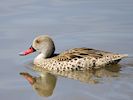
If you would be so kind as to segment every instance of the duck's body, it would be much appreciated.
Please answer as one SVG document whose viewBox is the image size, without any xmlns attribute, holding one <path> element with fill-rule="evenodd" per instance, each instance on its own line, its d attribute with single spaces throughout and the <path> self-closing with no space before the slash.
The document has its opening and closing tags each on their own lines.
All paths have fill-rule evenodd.
<svg viewBox="0 0 133 100">
<path fill-rule="evenodd" d="M 57 54 L 52 56 L 48 58 L 43 58 L 43 54 L 39 54 L 34 60 L 34 64 L 39 67 L 41 67 L 47 70 L 53 70 L 68 71 L 79 70 L 83 70 L 95 68 L 99 68 L 105 66 L 113 64 L 117 64 L 121 59 L 127 56 L 127 55 L 116 54 L 109 52 L 102 51 L 88 48 L 75 48 L 70 50 L 69 50 L 61 53 L 57 55 Z"/>
<path fill-rule="evenodd" d="M 34 59 L 34 64 L 39 67 L 41 67 L 47 70 L 67 71 L 80 70 L 84 70 L 89 69 L 102 67 L 107 65 L 116 64 L 123 58 L 128 56 L 124 54 L 117 54 L 109 52 L 98 50 L 87 48 L 76 48 L 65 51 L 59 54 L 54 54 L 55 47 L 54 44 L 53 40 L 50 37 L 46 36 L 40 36 L 36 38 L 34 40 L 31 48 L 22 54 L 20 55 L 26 55 L 37 50 L 38 51 L 41 53 Z"/>
</svg>

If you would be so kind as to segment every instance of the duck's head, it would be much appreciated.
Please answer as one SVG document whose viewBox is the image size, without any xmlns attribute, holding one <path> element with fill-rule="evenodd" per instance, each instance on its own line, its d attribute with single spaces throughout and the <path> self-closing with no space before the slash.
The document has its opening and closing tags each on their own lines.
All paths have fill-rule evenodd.
<svg viewBox="0 0 133 100">
<path fill-rule="evenodd" d="M 25 51 L 20 53 L 20 54 L 18 55 L 23 56 L 27 55 L 36 51 L 38 51 L 38 52 L 43 54 L 45 58 L 52 56 L 55 50 L 54 42 L 53 41 L 50 37 L 45 35 L 43 35 L 36 37 L 33 41 L 33 42 L 31 46 L 28 50 Z"/>
</svg>

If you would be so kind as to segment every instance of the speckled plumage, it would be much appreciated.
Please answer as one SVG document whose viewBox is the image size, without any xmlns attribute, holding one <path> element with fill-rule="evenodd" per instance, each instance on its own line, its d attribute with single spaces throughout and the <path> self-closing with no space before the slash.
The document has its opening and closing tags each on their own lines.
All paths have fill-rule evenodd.
<svg viewBox="0 0 133 100">
<path fill-rule="evenodd" d="M 102 51 L 88 48 L 73 48 L 75 49 L 71 49 L 67 51 L 65 51 L 60 54 L 53 56 L 49 58 L 45 58 L 45 59 L 41 57 L 38 57 L 34 60 L 34 64 L 47 70 L 55 70 L 66 71 L 81 70 L 85 70 L 94 68 L 98 68 L 109 65 L 113 64 L 117 64 L 121 59 L 127 56 L 127 55 L 116 54 L 109 52 Z M 38 55 L 40 56 L 42 54 Z"/>
</svg>

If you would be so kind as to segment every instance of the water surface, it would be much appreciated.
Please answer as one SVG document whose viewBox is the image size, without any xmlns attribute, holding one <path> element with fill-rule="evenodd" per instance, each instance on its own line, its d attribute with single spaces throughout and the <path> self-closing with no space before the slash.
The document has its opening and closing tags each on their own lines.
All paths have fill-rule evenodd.
<svg viewBox="0 0 133 100">
<path fill-rule="evenodd" d="M 94 0 L 96 1 L 88 0 L 50 0 L 46 1 L 38 0 L 25 0 L 21 1 L 15 0 L 0 0 L 0 49 L 0 65 L 1 63 L 0 72 L 0 96 L 2 100 L 11 100 L 9 99 L 18 100 L 40 100 L 44 99 L 53 100 L 89 100 L 87 99 L 94 100 L 132 100 L 133 96 L 133 62 L 133 57 L 125 59 L 120 62 L 120 69 L 116 73 L 115 78 L 113 74 L 113 76 L 108 77 L 105 75 L 111 72 L 105 71 L 99 71 L 102 75 L 106 72 L 104 77 L 98 77 L 98 83 L 96 84 L 88 83 L 71 78 L 67 78 L 60 76 L 57 77 L 55 87 L 51 96 L 47 97 L 40 96 L 23 77 L 18 74 L 21 72 L 27 72 L 34 76 L 40 76 L 27 68 L 27 63 L 31 62 L 36 55 L 37 57 L 37 53 L 30 55 L 26 57 L 19 57 L 18 54 L 21 51 L 28 48 L 31 44 L 32 40 L 37 36 L 41 34 L 48 34 L 54 39 L 56 47 L 56 52 L 60 52 L 67 49 L 77 47 L 87 47 L 120 53 L 126 53 L 130 55 L 128 56 L 133 56 L 133 46 L 132 48 L 133 40 L 133 0 Z M 97 74 L 92 74 L 92 76 L 97 76 Z"/>
</svg>

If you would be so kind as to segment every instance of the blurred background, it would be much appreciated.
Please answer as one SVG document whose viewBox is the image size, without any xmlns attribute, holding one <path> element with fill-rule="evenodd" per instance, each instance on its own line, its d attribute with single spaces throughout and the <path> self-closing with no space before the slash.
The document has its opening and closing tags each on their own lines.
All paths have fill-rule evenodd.
<svg viewBox="0 0 133 100">
<path fill-rule="evenodd" d="M 64 50 L 76 47 L 87 47 L 99 49 L 109 51 L 120 53 L 125 53 L 130 55 L 128 56 L 133 56 L 133 0 L 20 0 L 0 0 L 0 65 L 0 96 L 2 100 L 11 100 L 9 99 L 18 100 L 27 100 L 32 99 L 30 100 L 44 99 L 35 93 L 34 93 L 29 85 L 19 74 L 22 71 L 28 71 L 25 67 L 25 63 L 33 60 L 37 53 L 26 57 L 19 57 L 18 53 L 26 49 L 31 46 L 32 41 L 35 37 L 39 35 L 46 34 L 51 36 L 55 42 L 56 48 L 56 52 L 60 52 Z M 119 79 L 106 83 L 97 85 L 93 85 L 83 84 L 76 81 L 63 78 L 59 77 L 55 91 L 52 96 L 46 99 L 54 100 L 56 99 L 61 100 L 65 98 L 67 100 L 89 100 L 87 99 L 96 100 L 131 100 L 133 91 L 133 67 L 132 58 L 126 59 L 121 62 L 122 65 L 129 64 L 122 68 L 120 73 L 122 74 Z"/>
</svg>

